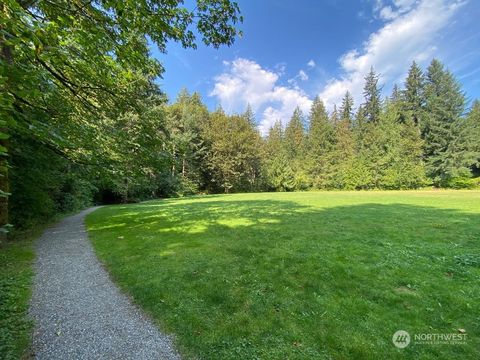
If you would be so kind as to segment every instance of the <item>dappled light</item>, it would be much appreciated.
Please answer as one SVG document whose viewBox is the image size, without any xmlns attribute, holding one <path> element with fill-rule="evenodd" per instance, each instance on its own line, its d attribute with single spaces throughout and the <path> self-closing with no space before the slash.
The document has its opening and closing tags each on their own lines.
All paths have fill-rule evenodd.
<svg viewBox="0 0 480 360">
<path fill-rule="evenodd" d="M 467 327 L 473 333 L 480 329 L 470 314 L 479 310 L 476 300 L 480 294 L 475 284 L 480 274 L 479 244 L 480 220 L 477 204 L 479 192 L 451 193 L 448 201 L 431 198 L 429 192 L 393 193 L 375 193 L 350 194 L 350 204 L 345 203 L 346 195 L 341 193 L 319 193 L 232 195 L 212 198 L 172 200 L 133 205 L 125 209 L 110 206 L 92 214 L 88 220 L 91 237 L 100 256 L 124 288 L 167 329 L 177 335 L 182 346 L 207 358 L 228 352 L 243 342 L 251 344 L 240 352 L 244 358 L 274 354 L 301 358 L 327 353 L 335 358 L 354 352 L 366 356 L 373 351 L 395 359 L 397 355 L 392 349 L 391 336 L 397 328 L 443 331 L 453 328 Z M 431 348 L 412 347 L 407 353 L 413 356 L 431 356 Z M 473 339 L 464 347 L 451 349 L 465 355 L 478 343 Z M 126 224 L 124 228 L 99 229 L 107 224 Z M 301 347 L 290 346 L 293 338 L 302 343 Z M 359 343 L 353 340 L 361 334 L 366 337 Z"/>
</svg>

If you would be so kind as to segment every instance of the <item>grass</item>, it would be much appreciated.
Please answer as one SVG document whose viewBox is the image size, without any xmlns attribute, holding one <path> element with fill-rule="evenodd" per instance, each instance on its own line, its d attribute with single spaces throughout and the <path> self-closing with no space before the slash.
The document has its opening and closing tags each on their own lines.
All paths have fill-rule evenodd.
<svg viewBox="0 0 480 360">
<path fill-rule="evenodd" d="M 10 241 L 6 243 L 0 244 L 0 359 L 19 359 L 27 356 L 27 351 L 30 344 L 30 339 L 33 323 L 27 316 L 33 276 L 32 264 L 34 259 L 34 252 L 32 246 L 33 239 L 40 234 L 40 229 L 37 229 L 32 232 L 20 234 Z"/>
<path fill-rule="evenodd" d="M 408 192 L 332 192 L 274 193 L 220 195 L 156 201 L 130 205 L 105 207 L 91 214 L 87 219 L 90 237 L 99 256 L 120 286 L 155 319 L 162 330 L 175 335 L 177 345 L 185 357 L 208 359 L 429 359 L 448 358 L 479 359 L 480 352 L 480 191 L 412 191 Z M 466 329 L 467 339 L 465 345 L 439 344 L 431 345 L 414 343 L 414 334 L 431 333 L 459 333 L 459 329 Z M 392 334 L 399 329 L 409 331 L 413 342 L 403 350 L 392 344 Z"/>
</svg>

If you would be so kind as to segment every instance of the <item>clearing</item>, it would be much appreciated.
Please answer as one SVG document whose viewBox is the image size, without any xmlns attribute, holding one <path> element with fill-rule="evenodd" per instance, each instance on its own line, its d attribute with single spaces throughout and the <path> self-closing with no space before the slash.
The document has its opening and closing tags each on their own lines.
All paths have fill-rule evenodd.
<svg viewBox="0 0 480 360">
<path fill-rule="evenodd" d="M 174 334 L 177 345 L 184 357 L 227 359 L 418 358 L 480 358 L 480 240 L 480 191 L 377 191 L 371 192 L 331 192 L 269 193 L 218 195 L 154 201 L 137 204 L 104 207 L 89 215 L 86 223 L 97 254 L 117 282 L 167 333 Z M 462 333 L 464 328 L 468 337 L 464 344 L 417 344 L 413 334 L 438 333 L 443 334 Z M 413 341 L 404 349 L 397 349 L 392 342 L 392 335 L 399 329 L 408 331 Z"/>
</svg>

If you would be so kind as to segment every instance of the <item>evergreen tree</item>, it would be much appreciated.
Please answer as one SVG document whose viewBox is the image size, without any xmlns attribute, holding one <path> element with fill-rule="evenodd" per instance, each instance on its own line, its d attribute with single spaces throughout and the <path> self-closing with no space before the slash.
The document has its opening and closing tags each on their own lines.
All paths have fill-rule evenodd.
<svg viewBox="0 0 480 360">
<path fill-rule="evenodd" d="M 342 104 L 339 110 L 340 114 L 339 115 L 341 120 L 347 120 L 351 122 L 353 118 L 354 105 L 354 101 L 349 91 L 347 91 L 344 96 L 342 100 Z"/>
<path fill-rule="evenodd" d="M 294 161 L 303 155 L 305 135 L 305 131 L 303 123 L 303 116 L 301 110 L 297 107 L 294 112 L 293 116 L 287 125 L 285 131 L 285 144 L 287 155 L 290 160 Z"/>
<path fill-rule="evenodd" d="M 265 140 L 265 155 L 263 163 L 264 164 L 267 180 L 268 188 L 278 191 L 292 191 L 295 187 L 295 173 L 287 156 L 287 152 L 284 143 L 282 127 L 280 121 L 277 121 L 270 130 Z"/>
<path fill-rule="evenodd" d="M 424 117 L 425 105 L 425 77 L 422 71 L 414 60 L 409 70 L 407 78 L 405 82 L 405 89 L 403 92 L 403 99 L 404 111 L 408 112 L 412 119 L 416 125 L 422 126 L 422 118 Z"/>
<path fill-rule="evenodd" d="M 246 111 L 244 112 L 242 116 L 247 120 L 252 127 L 255 127 L 256 125 L 255 115 L 250 104 L 248 104 L 247 107 Z"/>
<path fill-rule="evenodd" d="M 296 108 L 292 117 L 285 130 L 284 144 L 287 158 L 290 163 L 290 167 L 294 170 L 294 180 L 296 189 L 306 189 L 309 185 L 309 180 L 306 173 L 305 154 L 305 148 L 306 142 L 305 129 L 303 115 L 300 109 Z"/>
<path fill-rule="evenodd" d="M 334 104 L 333 109 L 330 115 L 330 120 L 331 124 L 335 126 L 338 122 L 340 120 L 340 116 L 339 111 L 336 104 Z"/>
<path fill-rule="evenodd" d="M 379 75 L 377 75 L 372 67 L 369 73 L 365 78 L 365 84 L 363 93 L 365 101 L 363 105 L 365 118 L 369 122 L 375 122 L 379 120 L 381 109 L 381 98 L 380 96 L 381 90 L 378 86 Z"/>
<path fill-rule="evenodd" d="M 425 169 L 423 161 L 423 142 L 416 126 L 412 118 L 406 118 L 402 117 L 401 110 L 395 102 L 388 104 L 382 116 L 378 131 L 384 138 L 380 141 L 383 145 L 383 168 L 381 171 L 381 179 L 378 187 L 390 189 L 408 189 L 420 187 L 426 183 Z"/>
<path fill-rule="evenodd" d="M 397 103 L 397 104 L 403 101 L 403 98 L 402 93 L 397 84 L 394 84 L 391 95 L 389 101 L 393 103 Z"/>
<path fill-rule="evenodd" d="M 476 177 L 480 176 L 480 100 L 475 100 L 465 122 L 465 124 L 462 130 L 462 136 L 468 149 L 471 154 L 471 164 L 472 172 Z"/>
<path fill-rule="evenodd" d="M 329 186 L 330 179 L 332 175 L 332 152 L 334 141 L 334 127 L 328 116 L 325 106 L 320 98 L 316 97 L 312 105 L 310 116 L 310 124 L 308 136 L 308 145 L 307 164 L 309 176 L 313 182 L 313 186 L 317 188 L 325 188 Z"/>
<path fill-rule="evenodd" d="M 435 185 L 447 185 L 452 178 L 470 176 L 468 151 L 464 149 L 460 142 L 462 115 L 465 108 L 465 98 L 457 81 L 449 71 L 445 70 L 443 65 L 438 60 L 434 59 L 428 69 L 425 89 L 426 101 L 426 117 L 423 132 L 425 143 L 425 158 L 427 173 Z"/>
<path fill-rule="evenodd" d="M 355 189 L 355 184 L 351 176 L 355 161 L 355 152 L 356 148 L 355 139 L 352 129 L 351 115 L 351 110 L 353 107 L 353 100 L 347 92 L 343 100 L 340 113 L 342 117 L 339 122 L 335 125 L 334 143 L 332 151 L 332 158 L 333 172 L 331 182 L 332 187 L 340 189 Z"/>
<path fill-rule="evenodd" d="M 204 159 L 206 155 L 202 130 L 208 122 L 208 110 L 202 102 L 199 94 L 197 93 L 190 95 L 185 88 L 179 94 L 175 103 L 168 107 L 167 125 L 167 129 L 169 137 L 168 146 L 171 159 L 169 178 L 169 185 L 174 186 L 178 185 L 178 188 L 169 190 L 179 194 L 190 194 L 195 193 L 200 189 L 205 189 L 208 182 L 204 170 L 205 166 Z"/>
</svg>

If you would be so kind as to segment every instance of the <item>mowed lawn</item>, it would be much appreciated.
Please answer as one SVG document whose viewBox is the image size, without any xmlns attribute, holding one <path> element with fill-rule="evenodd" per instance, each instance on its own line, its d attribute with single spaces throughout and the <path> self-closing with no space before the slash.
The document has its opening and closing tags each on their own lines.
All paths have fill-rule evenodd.
<svg viewBox="0 0 480 360">
<path fill-rule="evenodd" d="M 177 346 L 186 358 L 215 359 L 453 359 L 480 359 L 480 191 L 401 191 L 395 192 L 320 192 L 217 195 L 155 201 L 129 205 L 107 206 L 93 213 L 87 219 L 90 237 L 99 256 L 120 286 L 168 333 L 174 335 Z M 466 344 L 415 344 L 414 334 L 458 334 L 463 328 L 467 335 Z M 399 329 L 408 331 L 413 341 L 404 349 L 397 349 L 392 342 L 392 335 Z"/>
</svg>

